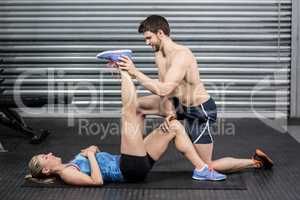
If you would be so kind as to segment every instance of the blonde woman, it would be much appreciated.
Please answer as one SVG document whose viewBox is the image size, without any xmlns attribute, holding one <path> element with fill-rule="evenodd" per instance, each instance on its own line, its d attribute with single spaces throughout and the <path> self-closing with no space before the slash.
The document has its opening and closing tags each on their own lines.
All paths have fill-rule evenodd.
<svg viewBox="0 0 300 200">
<path fill-rule="evenodd" d="M 72 161 L 64 164 L 60 158 L 51 153 L 35 155 L 29 162 L 29 168 L 32 179 L 41 179 L 53 176 L 59 176 L 64 182 L 68 184 L 84 186 L 93 185 L 102 185 L 106 182 L 136 182 L 144 180 L 154 164 L 163 154 L 166 150 L 170 141 L 174 140 L 176 148 L 185 155 L 185 156 L 195 167 L 192 178 L 198 180 L 223 180 L 227 177 L 209 168 L 199 157 L 183 127 L 176 119 L 170 119 L 169 123 L 170 131 L 166 134 L 159 128 L 152 131 L 148 136 L 143 139 L 143 128 L 140 127 L 138 122 L 140 117 L 137 113 L 137 96 L 135 88 L 130 76 L 126 71 L 121 71 L 122 87 L 122 119 L 121 142 L 121 155 L 113 155 L 109 153 L 100 151 L 98 147 L 92 146 L 82 150 Z"/>
</svg>

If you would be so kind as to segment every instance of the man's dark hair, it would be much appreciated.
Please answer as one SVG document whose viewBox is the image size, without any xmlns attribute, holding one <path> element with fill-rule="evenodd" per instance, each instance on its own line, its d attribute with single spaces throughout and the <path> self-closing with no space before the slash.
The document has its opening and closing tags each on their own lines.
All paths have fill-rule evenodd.
<svg viewBox="0 0 300 200">
<path fill-rule="evenodd" d="M 139 27 L 138 30 L 139 33 L 143 33 L 147 31 L 154 32 L 152 33 L 157 33 L 159 29 L 163 31 L 165 35 L 169 36 L 170 34 L 170 30 L 168 22 L 164 17 L 157 15 L 151 15 L 141 22 Z"/>
</svg>

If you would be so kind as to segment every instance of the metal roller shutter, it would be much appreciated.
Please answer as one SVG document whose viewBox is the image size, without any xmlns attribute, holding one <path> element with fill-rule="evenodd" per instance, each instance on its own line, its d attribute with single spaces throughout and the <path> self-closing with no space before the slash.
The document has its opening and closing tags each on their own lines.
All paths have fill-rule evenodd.
<svg viewBox="0 0 300 200">
<path fill-rule="evenodd" d="M 289 108 L 291 32 L 291 0 L 189 0 L 185 1 L 171 0 L 167 1 L 149 0 L 130 1 L 112 0 L 54 0 L 50 1 L 32 0 L 12 0 L 8 1 L 0 1 L 0 55 L 2 60 L 1 67 L 5 69 L 1 76 L 6 80 L 2 83 L 7 89 L 6 93 L 55 94 L 67 93 L 74 96 L 73 103 L 68 110 L 62 112 L 110 113 L 118 112 L 120 108 L 120 81 L 105 65 L 94 58 L 97 53 L 104 50 L 124 48 L 133 50 L 136 66 L 153 78 L 157 77 L 157 70 L 154 64 L 153 54 L 150 48 L 145 45 L 142 35 L 137 33 L 138 23 L 150 14 L 164 15 L 169 21 L 171 28 L 171 36 L 174 40 L 191 48 L 198 60 L 200 74 L 209 92 L 215 99 L 221 113 L 239 113 L 244 117 L 257 112 L 275 116 L 288 116 Z M 139 86 L 139 94 L 144 95 L 150 93 Z M 56 110 L 51 112 L 61 112 Z"/>
</svg>

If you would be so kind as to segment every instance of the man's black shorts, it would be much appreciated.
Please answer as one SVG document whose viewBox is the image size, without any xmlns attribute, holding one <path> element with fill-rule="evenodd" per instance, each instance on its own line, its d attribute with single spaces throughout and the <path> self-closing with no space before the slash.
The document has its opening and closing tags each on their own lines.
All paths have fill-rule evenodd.
<svg viewBox="0 0 300 200">
<path fill-rule="evenodd" d="M 178 98 L 174 97 L 172 98 L 174 106 L 176 110 L 176 116 L 178 120 L 184 120 L 184 126 L 191 140 L 194 144 L 208 144 L 213 143 L 213 139 L 211 131 L 212 131 L 212 125 L 216 122 L 217 116 L 217 108 L 215 103 L 213 99 L 211 98 L 202 104 L 198 106 L 192 106 L 188 107 L 183 105 L 180 103 Z"/>
</svg>

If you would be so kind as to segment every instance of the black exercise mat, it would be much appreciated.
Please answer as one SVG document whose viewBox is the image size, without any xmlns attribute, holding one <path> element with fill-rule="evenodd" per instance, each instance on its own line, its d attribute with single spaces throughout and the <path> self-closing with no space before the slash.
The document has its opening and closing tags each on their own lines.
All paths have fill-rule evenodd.
<svg viewBox="0 0 300 200">
<path fill-rule="evenodd" d="M 150 172 L 147 179 L 143 182 L 137 183 L 108 183 L 101 187 L 107 188 L 130 189 L 180 189 L 203 190 L 246 190 L 247 188 L 245 183 L 242 178 L 240 174 L 235 174 L 229 175 L 225 181 L 196 181 L 191 178 L 192 174 L 191 172 L 182 171 L 178 172 Z M 53 183 L 49 184 L 38 183 L 34 183 L 29 181 L 24 181 L 21 187 L 36 187 L 38 188 L 42 187 L 53 188 L 64 188 L 69 187 L 67 188 L 79 187 L 77 186 L 73 186 L 65 184 L 60 180 L 58 180 Z"/>
</svg>

